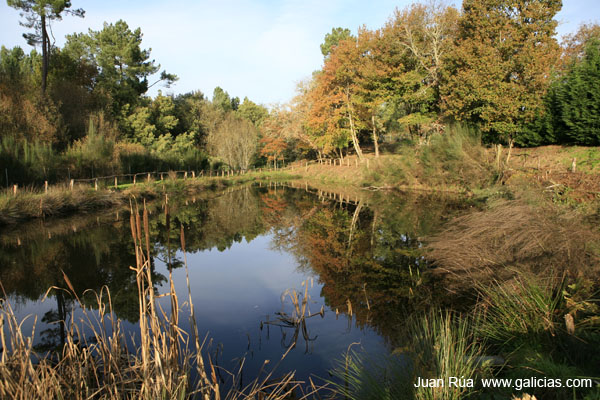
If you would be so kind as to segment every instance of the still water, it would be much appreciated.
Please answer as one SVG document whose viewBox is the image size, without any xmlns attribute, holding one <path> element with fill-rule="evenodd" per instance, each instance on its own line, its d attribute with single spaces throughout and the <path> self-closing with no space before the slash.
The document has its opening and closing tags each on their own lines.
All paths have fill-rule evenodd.
<svg viewBox="0 0 600 400">
<path fill-rule="evenodd" d="M 404 321 L 412 312 L 431 307 L 438 289 L 435 279 L 427 274 L 428 265 L 422 251 L 422 238 L 436 231 L 456 208 L 456 203 L 446 199 L 364 192 L 348 194 L 271 184 L 260 186 L 244 186 L 178 199 L 169 199 L 170 223 L 167 224 L 162 202 L 149 203 L 153 279 L 157 293 L 168 293 L 170 269 L 176 291 L 182 299 L 187 299 L 186 270 L 179 236 L 182 225 L 185 233 L 187 263 L 199 331 L 208 338 L 205 347 L 217 365 L 235 371 L 244 357 L 244 378 L 252 379 L 266 360 L 275 365 L 288 348 L 296 344 L 278 368 L 280 372 L 295 370 L 297 379 L 305 380 L 309 377 L 329 378 L 329 372 L 350 346 L 371 356 L 389 354 L 399 342 Z M 87 289 L 98 291 L 105 285 L 110 290 L 115 313 L 124 323 L 124 328 L 134 330 L 138 317 L 137 287 L 134 273 L 129 267 L 136 264 L 128 213 L 126 209 L 59 220 L 38 221 L 0 232 L 0 281 L 19 318 L 31 315 L 22 326 L 29 333 L 37 316 L 35 343 L 42 349 L 54 348 L 65 338 L 60 325 L 52 322 L 77 318 L 78 312 L 69 296 L 58 290 L 50 290 L 46 299 L 41 302 L 50 287 L 64 287 L 63 270 L 81 297 Z M 306 319 L 305 327 L 286 324 L 284 316 L 293 314 L 289 293 L 294 290 L 303 298 L 306 292 L 311 317 Z M 182 314 L 183 328 L 190 328 L 186 315 Z M 170 301 L 163 297 L 165 309 Z"/>
</svg>

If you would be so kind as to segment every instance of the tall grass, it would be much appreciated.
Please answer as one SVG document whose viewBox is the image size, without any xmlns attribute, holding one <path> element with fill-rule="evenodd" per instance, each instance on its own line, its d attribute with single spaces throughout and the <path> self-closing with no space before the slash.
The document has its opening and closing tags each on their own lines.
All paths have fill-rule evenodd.
<svg viewBox="0 0 600 400">
<path fill-rule="evenodd" d="M 411 319 L 405 331 L 405 346 L 395 351 L 395 355 L 386 359 L 373 359 L 355 352 L 349 353 L 338 365 L 334 372 L 341 382 L 335 383 L 337 391 L 349 399 L 381 399 L 385 400 L 400 399 L 439 400 L 463 399 L 468 395 L 474 393 L 475 389 L 466 387 L 451 387 L 447 384 L 450 377 L 459 377 L 463 379 L 475 379 L 476 375 L 484 373 L 486 367 L 481 365 L 482 345 L 476 341 L 472 327 L 472 321 L 449 312 L 433 311 L 427 314 Z M 445 383 L 444 387 L 431 388 L 413 386 L 419 377 L 423 379 L 442 379 Z"/>
<path fill-rule="evenodd" d="M 373 160 L 372 166 L 363 169 L 363 187 L 376 184 L 381 185 L 406 186 L 415 188 L 458 191 L 471 190 L 485 187 L 494 183 L 496 171 L 487 159 L 485 149 L 482 145 L 480 135 L 478 131 L 463 125 L 449 125 L 442 133 L 437 133 L 432 136 L 429 144 L 416 147 L 401 147 L 393 157 L 385 156 Z"/>
<path fill-rule="evenodd" d="M 503 344 L 530 339 L 537 342 L 540 335 L 546 334 L 554 337 L 557 320 L 561 316 L 556 313 L 562 300 L 562 284 L 554 285 L 550 282 L 519 274 L 514 279 L 503 283 L 495 282 L 490 285 L 480 286 L 481 300 L 479 304 L 481 311 L 476 327 L 479 335 Z M 511 344 L 516 347 L 516 343 Z"/>
</svg>

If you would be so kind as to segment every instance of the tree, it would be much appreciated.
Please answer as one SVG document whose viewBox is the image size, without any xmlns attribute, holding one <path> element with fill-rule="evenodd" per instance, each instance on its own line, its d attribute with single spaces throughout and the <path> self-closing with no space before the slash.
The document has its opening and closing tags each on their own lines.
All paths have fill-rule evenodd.
<svg viewBox="0 0 600 400">
<path fill-rule="evenodd" d="M 543 97 L 548 87 L 551 70 L 559 55 L 559 47 L 554 37 L 557 23 L 553 18 L 561 7 L 561 0 L 464 0 L 463 13 L 459 21 L 459 30 L 454 49 L 447 57 L 441 94 L 446 114 L 454 119 L 478 124 L 485 134 L 486 139 L 495 143 L 508 142 L 511 146 L 515 141 L 519 142 L 525 127 L 539 115 L 543 105 Z"/>
<path fill-rule="evenodd" d="M 600 95 L 600 38 L 594 38 L 589 40 L 585 47 L 585 51 L 582 59 L 574 65 L 566 77 L 560 96 L 561 117 L 566 129 L 565 133 L 571 142 L 595 146 L 600 145 Z"/>
<path fill-rule="evenodd" d="M 359 54 L 360 50 L 355 40 L 347 39 L 341 41 L 329 55 L 326 59 L 322 70 L 315 75 L 315 85 L 309 93 L 313 105 L 310 111 L 308 125 L 319 136 L 315 141 L 324 153 L 345 148 L 350 140 L 358 157 L 362 160 L 363 154 L 359 143 L 358 134 L 363 124 L 357 117 L 361 114 L 358 109 L 360 105 L 356 98 L 357 84 L 356 76 L 360 60 Z"/>
<path fill-rule="evenodd" d="M 210 154 L 220 158 L 232 169 L 247 169 L 250 165 L 252 159 L 256 153 L 258 142 L 258 133 L 256 128 L 251 122 L 232 113 L 228 113 L 216 129 L 209 132 L 207 143 Z"/>
<path fill-rule="evenodd" d="M 346 28 L 336 27 L 338 28 L 332 28 L 332 32 L 325 35 L 324 42 L 320 46 L 321 51 L 324 57 L 327 58 L 333 49 L 342 41 L 353 37 L 350 30 Z"/>
<path fill-rule="evenodd" d="M 563 46 L 562 66 L 567 69 L 572 65 L 572 63 L 582 59 L 584 56 L 587 45 L 592 39 L 596 38 L 596 39 L 600 38 L 600 25 L 596 23 L 591 23 L 587 24 L 582 24 L 576 33 L 567 35 L 563 39 L 562 48 Z"/>
<path fill-rule="evenodd" d="M 237 110 L 238 114 L 252 122 L 257 127 L 261 125 L 264 120 L 268 117 L 269 113 L 266 107 L 257 104 L 245 97 L 242 103 Z"/>
<path fill-rule="evenodd" d="M 219 106 L 224 112 L 233 111 L 237 110 L 239 106 L 240 102 L 239 97 L 231 98 L 228 93 L 221 88 L 222 87 L 217 86 L 213 92 L 213 97 L 212 101 L 214 105 Z"/>
<path fill-rule="evenodd" d="M 429 133 L 438 127 L 440 75 L 444 65 L 444 58 L 451 52 L 457 29 L 458 11 L 453 7 L 447 7 L 437 0 L 432 0 L 424 4 L 414 4 L 402 10 L 396 10 L 394 15 L 384 28 L 381 41 L 384 48 L 381 52 L 387 61 L 388 75 L 392 76 L 392 95 L 388 97 L 390 102 L 396 105 L 401 115 L 398 121 L 401 125 L 406 127 L 412 137 L 417 136 L 420 141 L 427 140 Z"/>
<path fill-rule="evenodd" d="M 76 16 L 83 17 L 85 13 L 83 9 L 78 9 L 70 10 L 71 2 L 68 0 L 7 0 L 7 4 L 13 8 L 22 10 L 20 15 L 25 18 L 25 22 L 20 22 L 21 25 L 34 30 L 32 33 L 27 33 L 23 35 L 29 45 L 33 46 L 42 45 L 42 61 L 41 88 L 43 95 L 46 92 L 49 63 L 50 47 L 51 46 L 47 30 L 48 24 L 53 20 L 62 20 L 62 14 L 68 14 Z"/>
<path fill-rule="evenodd" d="M 156 65 L 154 60 L 150 60 L 150 49 L 145 50 L 141 48 L 142 34 L 139 28 L 131 32 L 126 22 L 120 20 L 113 24 L 104 23 L 102 31 L 89 30 L 88 34 L 80 34 L 68 35 L 64 50 L 74 58 L 87 62 L 95 66 L 98 72 L 94 89 L 106 92 L 112 99 L 114 114 L 118 116 L 128 103 L 132 111 L 140 96 L 149 89 L 148 77 L 160 70 L 160 65 Z M 163 71 L 160 76 L 159 81 L 165 81 L 168 86 L 178 78 Z"/>
</svg>

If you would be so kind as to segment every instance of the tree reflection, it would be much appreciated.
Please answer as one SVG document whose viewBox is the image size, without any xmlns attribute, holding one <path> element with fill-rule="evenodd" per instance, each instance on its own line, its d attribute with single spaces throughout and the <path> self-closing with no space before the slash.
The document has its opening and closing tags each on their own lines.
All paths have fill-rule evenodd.
<svg viewBox="0 0 600 400">
<path fill-rule="evenodd" d="M 169 215 L 164 212 L 162 200 L 148 205 L 151 255 L 153 279 L 158 288 L 167 278 L 156 273 L 156 262 L 163 262 L 173 268 L 183 265 L 176 255 L 179 248 L 180 228 L 185 232 L 186 252 L 196 252 L 214 248 L 222 251 L 243 240 L 250 242 L 259 235 L 272 232 L 272 247 L 294 254 L 300 268 L 318 278 L 326 304 L 333 310 L 348 314 L 350 305 L 358 327 L 372 326 L 385 337 L 393 338 L 407 313 L 425 305 L 430 306 L 434 298 L 435 283 L 426 272 L 428 265 L 422 254 L 420 237 L 426 236 L 455 205 L 451 203 L 421 198 L 372 195 L 351 201 L 344 195 L 318 197 L 306 190 L 294 190 L 274 184 L 267 186 L 241 186 L 219 191 L 208 191 L 194 197 L 169 199 Z M 64 287 L 63 271 L 72 283 L 76 293 L 90 307 L 95 307 L 94 300 L 82 295 L 88 288 L 98 293 L 105 285 L 111 293 L 114 311 L 119 318 L 134 322 L 138 320 L 137 287 L 134 273 L 128 267 L 136 264 L 128 216 L 122 212 L 106 216 L 90 216 L 88 221 L 81 219 L 71 222 L 46 223 L 37 228 L 14 233 L 2 239 L 0 247 L 0 279 L 8 295 L 25 300 L 40 300 L 49 286 Z M 58 291 L 51 291 L 57 306 L 45 316 L 45 322 L 66 321 L 70 300 Z M 46 331 L 47 345 L 64 341 L 64 327 L 58 326 Z M 292 342 L 303 336 L 307 343 L 312 339 L 306 326 L 301 323 L 293 325 Z"/>
</svg>

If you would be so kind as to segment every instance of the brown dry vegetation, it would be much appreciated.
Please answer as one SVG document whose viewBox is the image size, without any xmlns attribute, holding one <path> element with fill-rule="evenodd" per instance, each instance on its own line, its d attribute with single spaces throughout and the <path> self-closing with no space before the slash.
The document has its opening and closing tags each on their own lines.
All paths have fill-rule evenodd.
<svg viewBox="0 0 600 400">
<path fill-rule="evenodd" d="M 589 224 L 581 213 L 548 204 L 539 206 L 531 205 L 523 200 L 503 201 L 483 211 L 476 211 L 451 220 L 444 231 L 429 239 L 428 244 L 428 258 L 435 262 L 439 273 L 446 274 L 449 279 L 457 283 L 456 290 L 461 291 L 459 282 L 472 281 L 484 282 L 494 279 L 503 280 L 509 278 L 518 270 L 527 270 L 534 273 L 542 271 L 553 271 L 558 274 L 567 273 L 576 274 L 582 272 L 589 274 L 598 274 L 600 270 L 600 231 Z"/>
</svg>

